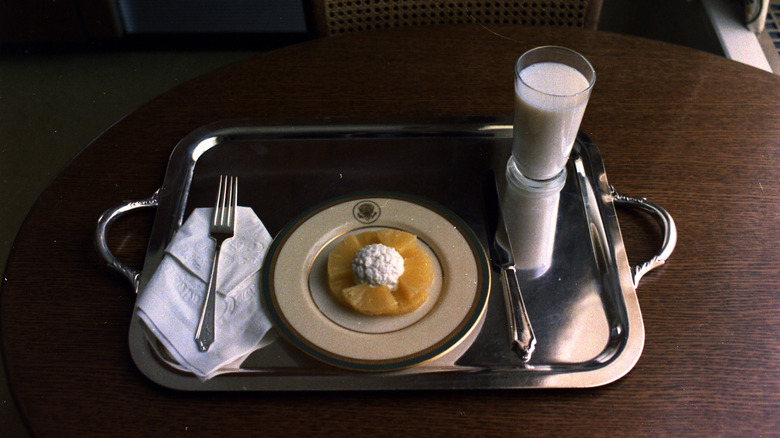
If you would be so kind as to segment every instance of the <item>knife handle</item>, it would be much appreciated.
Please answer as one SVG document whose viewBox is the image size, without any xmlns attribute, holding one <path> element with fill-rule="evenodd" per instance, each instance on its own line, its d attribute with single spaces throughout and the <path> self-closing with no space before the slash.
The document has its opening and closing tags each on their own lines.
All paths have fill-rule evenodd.
<svg viewBox="0 0 780 438">
<path fill-rule="evenodd" d="M 524 362 L 529 362 L 535 347 L 536 341 L 535 335 L 524 303 L 517 276 L 517 272 L 515 266 L 509 266 L 502 269 L 502 277 L 505 293 L 504 295 L 506 304 L 508 324 L 510 332 L 511 341 L 513 349 Z"/>
</svg>

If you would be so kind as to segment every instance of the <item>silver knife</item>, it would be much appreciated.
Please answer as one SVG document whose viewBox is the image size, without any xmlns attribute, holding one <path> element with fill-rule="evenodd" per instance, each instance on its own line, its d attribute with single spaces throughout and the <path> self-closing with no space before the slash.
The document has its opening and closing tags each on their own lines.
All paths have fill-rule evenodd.
<svg viewBox="0 0 780 438">
<path fill-rule="evenodd" d="M 491 171 L 491 176 L 486 183 L 488 190 L 487 201 L 492 203 L 488 206 L 489 213 L 488 226 L 495 224 L 495 228 L 490 248 L 492 263 L 501 271 L 507 317 L 512 350 L 526 363 L 530 360 L 536 344 L 536 338 L 524 302 L 518 280 L 517 272 L 507 234 L 506 224 L 501 209 L 497 181 Z"/>
</svg>

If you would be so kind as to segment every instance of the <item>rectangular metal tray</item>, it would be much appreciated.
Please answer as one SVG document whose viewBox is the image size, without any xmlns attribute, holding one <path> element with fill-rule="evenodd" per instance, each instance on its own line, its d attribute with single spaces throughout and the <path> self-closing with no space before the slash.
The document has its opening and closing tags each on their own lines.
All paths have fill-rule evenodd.
<svg viewBox="0 0 780 438">
<path fill-rule="evenodd" d="M 499 273 L 494 270 L 486 317 L 474 344 L 451 366 L 420 365 L 400 371 L 373 373 L 336 369 L 307 356 L 280 337 L 267 347 L 250 355 L 239 371 L 203 381 L 183 371 L 148 336 L 137 315 L 132 318 L 129 339 L 132 356 L 139 369 L 152 380 L 168 388 L 203 391 L 220 390 L 361 390 L 589 387 L 607 384 L 627 374 L 638 360 L 644 344 L 644 330 L 630 266 L 626 256 L 611 194 L 598 149 L 587 137 L 579 135 L 569 163 L 567 180 L 561 193 L 552 267 L 538 279 L 519 278 L 538 344 L 530 362 L 525 363 L 511 350 Z M 491 172 L 502 180 L 511 145 L 511 120 L 500 118 L 472 117 L 409 123 L 362 123 L 320 120 L 305 124 L 274 123 L 245 120 L 221 122 L 201 128 L 182 139 L 171 155 L 163 186 L 158 192 L 157 211 L 143 270 L 136 285 L 142 288 L 162 259 L 163 251 L 174 233 L 195 207 L 211 207 L 216 176 L 225 172 L 241 177 L 241 204 L 252 207 L 273 235 L 307 209 L 335 197 L 368 190 L 394 191 L 428 199 L 449 208 L 471 227 L 486 250 L 492 239 L 486 225 L 483 186 Z"/>
</svg>

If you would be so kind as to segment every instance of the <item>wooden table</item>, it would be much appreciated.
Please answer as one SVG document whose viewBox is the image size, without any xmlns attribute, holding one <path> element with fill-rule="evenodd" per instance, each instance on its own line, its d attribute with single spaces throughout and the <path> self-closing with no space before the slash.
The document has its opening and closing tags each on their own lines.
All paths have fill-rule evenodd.
<svg viewBox="0 0 780 438">
<path fill-rule="evenodd" d="M 43 436 L 79 436 L 84 432 L 115 436 L 209 433 L 223 436 L 344 434 L 371 435 L 483 434 L 489 436 L 538 435 L 727 436 L 777 434 L 780 424 L 780 212 L 780 78 L 719 57 L 659 42 L 590 31 L 499 27 L 490 32 L 477 26 L 404 29 L 321 39 L 267 53 L 200 77 L 155 99 L 110 128 L 73 161 L 41 197 L 18 235 L 2 284 L 2 338 L 11 388 L 33 433 Z M 632 372 L 615 383 L 594 389 L 351 393 L 184 393 L 165 389 L 149 381 L 135 368 L 128 351 L 127 331 L 135 298 L 124 278 L 102 266 L 91 241 L 100 212 L 126 199 L 143 199 L 161 185 L 169 153 L 182 137 L 202 125 L 228 118 L 402 117 L 411 119 L 438 116 L 481 115 L 509 116 L 513 111 L 512 77 L 514 60 L 527 49 L 545 44 L 565 45 L 589 57 L 599 75 L 582 127 L 601 149 L 610 182 L 628 194 L 646 196 L 666 208 L 678 222 L 679 242 L 669 264 L 645 277 L 638 291 L 647 336 L 643 354 Z M 141 267 L 154 212 L 144 212 L 122 219 L 112 230 L 114 252 L 132 266 Z M 644 260 L 655 250 L 654 229 L 641 218 L 627 213 L 620 221 L 632 261 Z"/>
</svg>

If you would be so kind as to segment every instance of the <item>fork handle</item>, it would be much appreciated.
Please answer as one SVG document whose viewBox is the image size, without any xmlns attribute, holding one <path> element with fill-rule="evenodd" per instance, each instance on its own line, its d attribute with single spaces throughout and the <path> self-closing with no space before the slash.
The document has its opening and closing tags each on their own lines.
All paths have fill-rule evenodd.
<svg viewBox="0 0 780 438">
<path fill-rule="evenodd" d="M 205 298 L 195 336 L 195 341 L 199 351 L 206 352 L 214 341 L 215 337 L 215 307 L 216 289 L 217 269 L 220 252 L 223 240 L 217 240 L 216 247 Z"/>
</svg>

